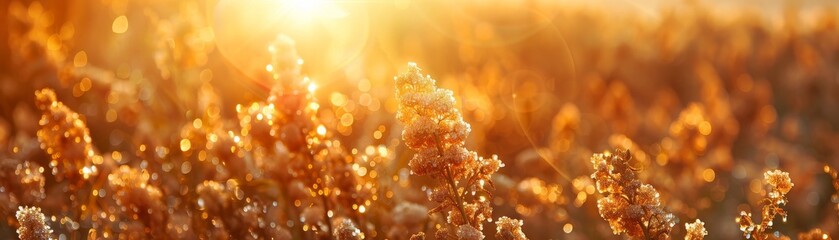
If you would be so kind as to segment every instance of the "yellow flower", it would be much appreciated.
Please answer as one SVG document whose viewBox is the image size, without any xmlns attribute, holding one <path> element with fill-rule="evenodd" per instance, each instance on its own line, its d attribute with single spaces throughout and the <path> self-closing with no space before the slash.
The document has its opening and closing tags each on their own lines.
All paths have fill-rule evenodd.
<svg viewBox="0 0 839 240">
<path fill-rule="evenodd" d="M 789 178 L 789 173 L 778 170 L 768 171 L 764 173 L 764 177 L 766 181 L 771 187 L 772 191 L 776 191 L 782 195 L 786 195 L 791 189 L 795 185 L 791 181 L 790 176 Z"/>
</svg>

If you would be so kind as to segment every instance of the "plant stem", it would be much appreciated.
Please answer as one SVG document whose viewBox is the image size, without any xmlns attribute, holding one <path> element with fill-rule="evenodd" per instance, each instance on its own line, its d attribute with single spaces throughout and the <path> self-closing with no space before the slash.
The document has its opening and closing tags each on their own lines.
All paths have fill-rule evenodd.
<svg viewBox="0 0 839 240">
<path fill-rule="evenodd" d="M 446 179 L 449 185 L 453 195 L 455 199 L 455 204 L 464 220 L 468 220 L 462 205 L 462 200 L 457 188 L 457 187 L 453 179 L 453 176 L 449 167 L 445 167 Z M 466 222 L 469 223 L 469 221 Z"/>
<path fill-rule="evenodd" d="M 462 205 L 462 199 L 458 191 L 457 186 L 454 181 L 454 177 L 449 165 L 448 166 L 448 162 L 445 168 L 445 178 L 450 188 L 451 194 L 454 196 L 455 204 L 464 220 L 468 220 Z M 435 139 L 435 144 L 438 151 L 438 157 L 442 157 L 444 150 L 441 143 L 439 135 L 435 133 L 434 135 Z M 465 221 L 468 223 L 470 221 Z"/>
<path fill-rule="evenodd" d="M 644 239 L 651 240 L 652 240 L 652 237 L 650 232 L 648 226 L 642 222 L 638 222 L 639 226 L 642 228 L 644 235 Z"/>
</svg>

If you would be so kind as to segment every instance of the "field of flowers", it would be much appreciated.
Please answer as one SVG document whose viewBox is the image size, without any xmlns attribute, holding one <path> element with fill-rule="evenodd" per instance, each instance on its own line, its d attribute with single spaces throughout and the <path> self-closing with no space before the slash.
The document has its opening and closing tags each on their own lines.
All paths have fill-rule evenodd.
<svg viewBox="0 0 839 240">
<path fill-rule="evenodd" d="M 0 239 L 681 239 L 833 239 L 839 231 L 839 3 L 818 0 L 723 3 L 714 0 L 656 1 L 553 1 L 541 0 L 459 1 L 202 0 L 0 0 Z"/>
</svg>

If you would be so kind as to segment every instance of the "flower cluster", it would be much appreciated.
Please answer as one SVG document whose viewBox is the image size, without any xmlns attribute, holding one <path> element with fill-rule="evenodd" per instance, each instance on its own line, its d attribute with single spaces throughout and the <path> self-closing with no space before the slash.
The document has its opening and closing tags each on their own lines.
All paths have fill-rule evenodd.
<svg viewBox="0 0 839 240">
<path fill-rule="evenodd" d="M 364 239 L 364 235 L 355 225 L 350 219 L 342 218 L 338 219 L 335 219 L 333 224 L 334 228 L 332 236 L 336 239 L 341 240 L 355 240 Z"/>
<path fill-rule="evenodd" d="M 244 191 L 236 180 L 230 179 L 224 184 L 214 181 L 205 181 L 196 188 L 198 198 L 195 204 L 200 211 L 200 221 L 209 222 L 209 226 L 204 227 L 211 231 L 199 233 L 199 236 L 209 238 L 226 238 L 230 236 L 237 236 L 248 239 L 292 239 L 291 233 L 278 225 L 279 219 L 270 215 L 278 213 L 273 209 L 262 205 L 249 199 L 244 199 Z"/>
<path fill-rule="evenodd" d="M 500 218 L 495 222 L 496 226 L 496 234 L 494 238 L 504 240 L 526 240 L 527 238 L 522 231 L 523 220 L 515 220 L 505 216 Z"/>
<path fill-rule="evenodd" d="M 754 222 L 751 213 L 742 210 L 736 220 L 739 226 L 740 230 L 747 239 L 754 238 L 758 240 L 767 239 L 772 235 L 769 231 L 774 225 L 774 220 L 776 216 L 781 215 L 783 223 L 787 221 L 787 213 L 782 207 L 787 204 L 787 200 L 786 196 L 794 185 L 789 177 L 789 173 L 778 170 L 764 172 L 764 179 L 767 185 L 769 193 L 761 201 L 761 212 L 762 220 L 759 222 Z"/>
<path fill-rule="evenodd" d="M 597 191 L 604 195 L 597 204 L 601 217 L 608 221 L 615 235 L 625 233 L 633 238 L 656 239 L 665 239 L 670 238 L 671 231 L 676 222 L 675 216 L 665 211 L 661 204 L 658 191 L 651 185 L 642 183 L 637 176 L 638 167 L 632 165 L 632 155 L 628 150 L 616 149 L 614 153 L 608 152 L 594 154 L 591 158 L 595 172 L 590 176 L 596 183 Z"/>
<path fill-rule="evenodd" d="M 678 118 L 670 125 L 669 132 L 669 137 L 662 141 L 670 143 L 664 145 L 673 145 L 672 149 L 666 149 L 669 160 L 679 164 L 691 166 L 696 164 L 697 158 L 705 155 L 708 147 L 711 135 L 714 129 L 705 106 L 700 103 L 692 103 L 679 113 Z"/>
<path fill-rule="evenodd" d="M 46 179 L 43 173 L 45 169 L 34 162 L 24 161 L 16 164 L 12 161 L 4 162 L 0 163 L 0 201 L 7 204 L 0 207 L 0 214 L 6 214 L 10 215 L 16 210 L 15 207 L 22 203 L 28 203 L 41 201 L 46 198 L 46 193 L 44 188 L 46 183 Z"/>
<path fill-rule="evenodd" d="M 101 164 L 101 158 L 95 151 L 92 144 L 89 130 L 79 114 L 71 110 L 62 103 L 57 101 L 55 92 L 50 89 L 43 89 L 35 92 L 35 103 L 42 112 L 42 116 L 39 122 L 40 128 L 37 133 L 41 146 L 51 157 L 50 165 L 53 174 L 58 176 L 58 179 L 66 178 L 71 181 L 78 181 L 89 178 L 97 173 L 97 168 L 92 164 L 98 160 Z"/>
<path fill-rule="evenodd" d="M 284 35 L 280 35 L 267 47 L 272 61 L 265 66 L 267 80 L 272 86 L 270 94 L 266 100 L 236 107 L 238 115 L 243 148 L 247 150 L 256 168 L 265 170 L 265 176 L 276 181 L 288 210 L 285 214 L 288 219 L 298 219 L 302 224 L 291 228 L 296 231 L 301 230 L 308 233 L 294 233 L 311 237 L 321 237 L 330 236 L 341 239 L 365 238 L 367 231 L 376 231 L 366 227 L 361 216 L 371 204 L 377 189 L 368 183 L 366 187 L 356 187 L 363 185 L 361 178 L 354 170 L 359 168 L 354 157 L 344 150 L 339 140 L 333 138 L 330 131 L 317 116 L 320 105 L 313 96 L 317 86 L 307 77 L 300 74 L 303 61 L 297 54 L 294 40 Z"/>
<path fill-rule="evenodd" d="M 19 238 L 23 240 L 45 240 L 52 239 L 51 234 L 53 232 L 50 227 L 46 222 L 45 217 L 40 208 L 36 207 L 25 207 L 21 206 L 16 214 L 17 221 L 19 222 L 20 226 L 17 231 Z"/>
<path fill-rule="evenodd" d="M 421 236 L 425 236 L 425 233 L 421 232 L 425 224 L 429 217 L 427 207 L 417 204 L 406 202 L 402 202 L 395 207 L 392 212 L 394 216 L 395 227 L 392 228 L 390 233 L 386 236 L 397 238 L 405 233 L 416 233 Z"/>
<path fill-rule="evenodd" d="M 138 233 L 133 236 L 142 236 L 146 232 L 151 232 L 153 236 L 166 236 L 166 225 L 168 221 L 166 213 L 167 208 L 162 198 L 163 195 L 161 190 L 149 183 L 151 176 L 149 172 L 129 167 L 123 165 L 108 175 L 109 185 L 114 191 L 116 202 L 121 208 L 122 216 L 129 217 L 133 219 L 139 219 L 143 225 L 136 229 L 128 230 Z"/>
<path fill-rule="evenodd" d="M 423 76 L 419 67 L 414 63 L 409 63 L 407 71 L 395 77 L 398 105 L 397 118 L 405 127 L 401 135 L 406 145 L 417 152 L 410 161 L 409 165 L 412 173 L 437 179 L 441 183 L 430 192 L 430 199 L 439 204 L 428 213 L 442 212 L 451 226 L 439 228 L 435 234 L 438 239 L 453 235 L 461 239 L 483 239 L 483 222 L 492 217 L 492 195 L 491 191 L 494 186 L 491 175 L 499 170 L 504 165 L 495 155 L 490 158 L 479 157 L 476 152 L 465 149 L 466 138 L 470 131 L 470 125 L 464 121 L 460 112 L 455 106 L 455 100 L 450 90 L 438 88 L 434 79 L 429 76 Z M 498 230 L 510 229 L 506 227 Z"/>
<path fill-rule="evenodd" d="M 434 178 L 454 178 L 468 168 L 469 164 L 476 161 L 473 154 L 464 147 L 466 138 L 471 131 L 470 125 L 463 120 L 459 111 L 455 106 L 455 100 L 450 90 L 435 87 L 437 82 L 429 76 L 423 76 L 419 67 L 414 63 L 409 63 L 407 71 L 394 78 L 396 82 L 396 95 L 399 100 L 399 107 L 396 118 L 406 126 L 402 135 L 406 145 L 410 148 L 418 152 L 409 164 L 413 173 L 421 176 L 428 175 Z M 496 163 L 496 168 L 500 167 L 500 162 Z"/>
<path fill-rule="evenodd" d="M 695 222 L 691 223 L 685 223 L 686 236 L 685 237 L 686 240 L 702 240 L 708 233 L 706 229 L 705 228 L 705 223 L 698 219 Z"/>
</svg>

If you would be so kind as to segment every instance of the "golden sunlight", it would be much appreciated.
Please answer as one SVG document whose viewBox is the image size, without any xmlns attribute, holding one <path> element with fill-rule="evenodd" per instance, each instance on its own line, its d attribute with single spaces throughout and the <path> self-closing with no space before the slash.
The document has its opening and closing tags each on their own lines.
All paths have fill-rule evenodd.
<svg viewBox="0 0 839 240">
<path fill-rule="evenodd" d="M 839 10 L 839 2 L 826 0 L 317 0 L 0 0 L 0 218 L 0 239 L 397 239 L 525 240 L 530 239 L 831 239 L 839 236 Z"/>
</svg>

